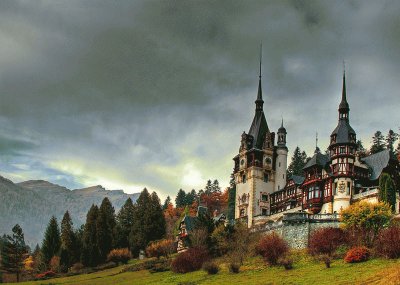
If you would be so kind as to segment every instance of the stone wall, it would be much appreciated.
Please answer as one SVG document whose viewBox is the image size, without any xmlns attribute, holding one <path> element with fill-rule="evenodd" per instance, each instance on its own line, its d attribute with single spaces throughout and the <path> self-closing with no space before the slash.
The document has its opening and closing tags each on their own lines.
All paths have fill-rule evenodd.
<svg viewBox="0 0 400 285">
<path fill-rule="evenodd" d="M 303 212 L 295 212 L 293 213 L 284 213 L 282 221 L 268 224 L 260 230 L 265 232 L 269 232 L 273 231 L 281 235 L 288 243 L 291 248 L 295 248 L 300 249 L 308 247 L 308 240 L 310 235 L 314 230 L 325 227 L 339 227 L 339 214 L 318 214 L 314 215 Z"/>
</svg>

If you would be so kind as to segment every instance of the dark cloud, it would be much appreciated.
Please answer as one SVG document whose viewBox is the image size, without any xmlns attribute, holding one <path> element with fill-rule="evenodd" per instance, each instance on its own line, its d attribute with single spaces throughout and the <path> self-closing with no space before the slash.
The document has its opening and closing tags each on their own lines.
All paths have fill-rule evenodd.
<svg viewBox="0 0 400 285">
<path fill-rule="evenodd" d="M 248 130 L 253 114 L 257 83 L 259 44 L 263 43 L 263 84 L 266 116 L 271 129 L 276 130 L 284 116 L 290 151 L 297 145 L 311 153 L 314 147 L 315 131 L 319 133 L 321 148 L 327 147 L 329 134 L 335 126 L 341 87 L 342 59 L 346 60 L 351 121 L 360 138 L 367 144 L 375 130 L 395 128 L 400 120 L 396 107 L 400 104 L 398 93 L 400 34 L 399 3 L 391 1 L 117 1 L 1 1 L 0 6 L 0 110 L 2 139 L 0 145 L 3 155 L 10 157 L 23 153 L 27 159 L 15 162 L 20 179 L 45 177 L 74 187 L 100 182 L 136 189 L 145 186 L 159 190 L 162 195 L 173 194 L 190 179 L 197 185 L 201 179 L 217 178 L 227 183 L 232 166 L 231 157 L 237 152 L 241 131 Z M 36 171 L 31 170 L 34 163 L 40 163 Z"/>
</svg>

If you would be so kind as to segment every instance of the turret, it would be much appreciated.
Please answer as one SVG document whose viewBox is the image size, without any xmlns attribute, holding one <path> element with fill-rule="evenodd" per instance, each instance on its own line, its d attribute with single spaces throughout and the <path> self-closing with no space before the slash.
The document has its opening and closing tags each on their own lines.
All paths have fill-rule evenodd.
<svg viewBox="0 0 400 285">
<path fill-rule="evenodd" d="M 277 151 L 276 166 L 276 176 L 275 191 L 277 191 L 284 188 L 286 184 L 287 177 L 286 176 L 287 164 L 287 160 L 288 150 L 286 146 L 286 134 L 287 134 L 286 130 L 283 125 L 283 118 L 282 120 L 281 127 L 279 128 L 277 133 L 278 137 L 277 146 L 276 153 Z"/>
</svg>

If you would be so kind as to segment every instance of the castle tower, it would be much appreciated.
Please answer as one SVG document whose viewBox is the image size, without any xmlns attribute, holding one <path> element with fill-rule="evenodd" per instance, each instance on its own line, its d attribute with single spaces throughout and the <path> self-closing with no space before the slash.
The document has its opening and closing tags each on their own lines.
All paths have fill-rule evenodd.
<svg viewBox="0 0 400 285">
<path fill-rule="evenodd" d="M 329 147 L 331 163 L 333 198 L 333 211 L 338 213 L 343 209 L 350 205 L 350 201 L 354 185 L 353 182 L 354 167 L 356 147 L 356 133 L 350 125 L 349 122 L 349 113 L 350 109 L 347 100 L 346 93 L 345 72 L 343 78 L 342 96 L 338 111 L 339 113 L 339 118 L 337 127 L 335 128 L 330 137 L 330 143 Z"/>
<path fill-rule="evenodd" d="M 274 143 L 275 139 L 275 133 L 269 131 L 263 108 L 264 101 L 262 97 L 261 74 L 261 59 L 260 61 L 260 69 L 258 89 L 257 95 L 255 113 L 251 126 L 247 134 L 244 131 L 241 138 L 241 143 L 238 155 L 234 157 L 235 166 L 234 167 L 234 175 L 236 187 L 235 214 L 235 218 L 242 218 L 251 227 L 253 223 L 253 217 L 260 215 L 269 215 L 270 210 L 269 203 L 269 195 L 275 190 L 275 147 Z M 285 140 L 286 130 L 283 139 L 281 143 Z M 281 164 L 283 168 L 283 156 Z"/>
<path fill-rule="evenodd" d="M 275 191 L 281 190 L 285 187 L 287 178 L 286 175 L 287 165 L 287 161 L 288 149 L 286 146 L 286 134 L 287 134 L 286 130 L 283 125 L 283 118 L 282 121 L 281 126 L 278 130 L 277 134 L 278 136 L 276 154 L 277 152 L 276 165 L 276 172 Z"/>
</svg>

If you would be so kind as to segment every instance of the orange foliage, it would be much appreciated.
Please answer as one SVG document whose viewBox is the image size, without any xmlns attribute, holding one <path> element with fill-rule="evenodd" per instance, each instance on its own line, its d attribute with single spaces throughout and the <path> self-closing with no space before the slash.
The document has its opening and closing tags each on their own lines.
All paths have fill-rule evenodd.
<svg viewBox="0 0 400 285">
<path fill-rule="evenodd" d="M 61 271 L 60 270 L 60 257 L 57 256 L 53 256 L 51 259 L 49 264 L 52 271 L 57 272 Z"/>
<path fill-rule="evenodd" d="M 29 272 L 32 272 L 34 269 L 34 260 L 32 256 L 30 256 L 26 258 L 23 263 L 24 265 L 24 269 Z"/>
</svg>

